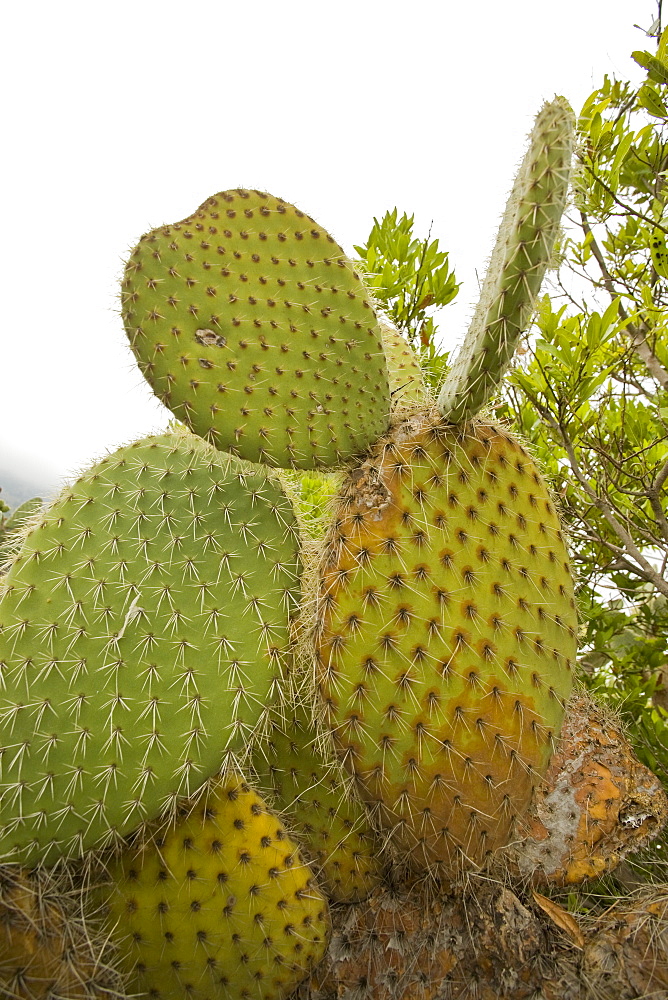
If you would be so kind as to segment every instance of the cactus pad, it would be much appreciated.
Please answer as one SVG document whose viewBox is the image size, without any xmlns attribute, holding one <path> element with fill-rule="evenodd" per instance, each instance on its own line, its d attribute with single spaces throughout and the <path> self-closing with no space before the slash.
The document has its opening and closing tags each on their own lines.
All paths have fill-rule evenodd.
<svg viewBox="0 0 668 1000">
<path fill-rule="evenodd" d="M 314 869 L 331 900 L 337 902 L 353 902 L 366 898 L 381 878 L 379 847 L 364 807 L 359 801 L 330 744 L 331 737 L 310 720 L 305 709 L 298 705 L 287 719 L 274 717 L 268 739 L 260 742 L 252 760 L 260 787 L 271 792 L 273 804 L 290 822 L 306 850 Z"/>
<path fill-rule="evenodd" d="M 366 449 L 387 427 L 389 415 L 388 379 L 379 328 L 363 282 L 332 237 L 299 209 L 269 194 L 239 189 L 217 193 L 185 220 L 153 230 L 142 238 L 127 263 L 122 294 L 124 324 L 139 366 L 160 399 L 185 423 L 215 446 L 252 461 L 305 469 L 333 466 Z"/>
<path fill-rule="evenodd" d="M 325 900 L 312 883 L 312 875 L 278 819 L 266 807 L 261 797 L 232 773 L 211 788 L 206 798 L 163 836 L 137 850 L 129 847 L 120 860 L 108 868 L 113 881 L 109 897 L 110 918 L 133 991 L 143 992 L 157 1000 L 280 1000 L 291 992 L 323 956 L 330 928 Z"/>
<path fill-rule="evenodd" d="M 463 344 L 440 392 L 438 406 L 444 420 L 454 424 L 475 418 L 494 393 L 514 353 L 520 337 L 526 330 L 552 253 L 567 198 L 574 141 L 575 119 L 572 110 L 564 98 L 557 98 L 545 104 L 537 116 L 528 147 L 510 194 L 475 313 Z"/>
<path fill-rule="evenodd" d="M 381 320 L 381 326 L 383 341 L 388 367 L 391 395 L 394 403 L 409 406 L 425 402 L 426 389 L 420 364 L 415 352 L 408 342 L 397 329 L 387 322 Z"/>
<path fill-rule="evenodd" d="M 557 516 L 545 485 L 525 449 L 501 428 L 480 424 L 460 431 L 419 410 L 399 425 L 350 476 L 342 492 L 338 519 L 331 533 L 322 584 L 323 624 L 319 640 L 320 684 L 335 738 L 364 798 L 375 807 L 377 819 L 405 859 L 418 868 L 438 862 L 444 868 L 478 864 L 511 836 L 514 819 L 527 808 L 534 785 L 546 770 L 570 689 L 576 625 L 571 574 Z"/>
<path fill-rule="evenodd" d="M 168 434 L 140 441 L 105 458 L 63 492 L 28 535 L 4 582 L 0 606 L 0 790 L 1 794 L 0 855 L 26 863 L 77 854 L 100 841 L 116 837 L 157 816 L 177 795 L 192 794 L 206 778 L 218 772 L 228 751 L 242 751 L 275 693 L 282 649 L 288 641 L 289 615 L 298 598 L 298 549 L 292 508 L 284 494 L 261 470 L 250 471 L 189 434 Z"/>
</svg>

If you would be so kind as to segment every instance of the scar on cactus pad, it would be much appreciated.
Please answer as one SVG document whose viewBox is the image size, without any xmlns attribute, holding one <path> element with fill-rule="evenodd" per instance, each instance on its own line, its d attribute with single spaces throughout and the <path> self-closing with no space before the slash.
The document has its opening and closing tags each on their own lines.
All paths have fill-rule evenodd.
<svg viewBox="0 0 668 1000">
<path fill-rule="evenodd" d="M 51 863 L 117 837 L 158 816 L 178 796 L 191 794 L 222 767 L 227 754 L 245 754 L 248 740 L 279 691 L 282 652 L 288 644 L 290 615 L 299 601 L 299 557 L 293 509 L 283 492 L 260 467 L 250 468 L 186 432 L 142 439 L 106 457 L 60 495 L 27 535 L 4 581 L 0 605 L 0 665 L 4 686 L 0 724 L 2 763 L 0 853 L 8 860 Z"/>
<path fill-rule="evenodd" d="M 334 466 L 365 450 L 387 429 L 390 405 L 388 379 L 380 329 L 361 278 L 330 235 L 295 206 L 263 192 L 238 189 L 214 194 L 188 219 L 152 231 L 142 238 L 127 263 L 122 293 L 122 309 L 125 327 L 140 368 L 160 399 L 190 428 L 216 446 L 249 460 L 305 469 Z"/>
</svg>

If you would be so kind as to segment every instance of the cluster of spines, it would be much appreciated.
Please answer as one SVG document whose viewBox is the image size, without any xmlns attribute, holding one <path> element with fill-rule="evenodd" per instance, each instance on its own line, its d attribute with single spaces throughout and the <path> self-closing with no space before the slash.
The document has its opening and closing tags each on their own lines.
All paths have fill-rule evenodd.
<svg viewBox="0 0 668 1000">
<path fill-rule="evenodd" d="M 98 1000 L 125 994 L 123 977 L 114 966 L 114 954 L 94 912 L 95 907 L 87 905 L 91 893 L 86 886 L 59 873 L 55 876 L 43 869 L 28 872 L 17 865 L 5 865 L 0 868 L 0 995 L 15 1000 L 54 1000 L 61 997 L 70 1000 Z"/>
</svg>

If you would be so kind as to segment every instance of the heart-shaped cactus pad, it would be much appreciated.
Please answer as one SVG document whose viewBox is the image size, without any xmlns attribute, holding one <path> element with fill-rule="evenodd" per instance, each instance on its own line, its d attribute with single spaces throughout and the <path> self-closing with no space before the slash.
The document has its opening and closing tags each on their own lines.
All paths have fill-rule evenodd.
<svg viewBox="0 0 668 1000">
<path fill-rule="evenodd" d="M 159 398 L 189 427 L 216 447 L 252 461 L 305 469 L 335 466 L 366 449 L 387 429 L 390 406 L 388 377 L 380 330 L 363 281 L 332 237 L 299 209 L 281 199 L 259 192 L 240 189 L 214 194 L 188 219 L 153 230 L 141 238 L 127 263 L 121 300 L 125 327 L 140 368 Z"/>
</svg>

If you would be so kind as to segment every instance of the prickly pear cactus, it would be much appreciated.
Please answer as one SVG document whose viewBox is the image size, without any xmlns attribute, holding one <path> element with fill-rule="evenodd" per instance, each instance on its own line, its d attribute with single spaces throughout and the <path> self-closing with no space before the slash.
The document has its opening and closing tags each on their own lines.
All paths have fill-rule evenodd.
<svg viewBox="0 0 668 1000">
<path fill-rule="evenodd" d="M 429 405 L 416 363 L 394 332 L 381 331 L 361 280 L 332 238 L 298 208 L 268 194 L 240 189 L 215 194 L 187 219 L 144 235 L 129 260 L 123 284 L 123 321 L 140 368 L 159 397 L 204 441 L 182 433 L 147 439 L 98 463 L 28 528 L 0 595 L 0 856 L 32 865 L 128 842 L 109 864 L 105 906 L 131 990 L 162 1000 L 282 1000 L 306 977 L 325 952 L 329 931 L 326 902 L 281 822 L 238 773 L 233 755 L 254 753 L 254 771 L 313 859 L 334 901 L 361 900 L 398 859 L 423 881 L 427 871 L 447 876 L 481 864 L 511 838 L 549 761 L 571 688 L 577 620 L 567 553 L 550 493 L 526 450 L 505 429 L 477 420 L 529 319 L 567 195 L 573 116 L 562 98 L 543 108 L 513 190 L 471 329 L 435 406 Z M 310 559 L 328 516 L 333 522 L 321 549 L 320 577 L 308 563 L 299 629 L 290 616 L 298 601 L 299 545 L 293 508 L 278 483 L 240 459 L 315 473 L 298 481 L 295 470 L 282 476 L 300 496 L 303 551 Z M 291 639 L 299 644 L 299 697 L 280 664 Z M 350 470 L 335 501 L 331 469 L 339 464 Z M 302 640 L 312 617 L 318 621 L 309 652 Z M 322 713 L 330 731 L 325 736 L 310 722 Z M 309 678 L 315 656 L 318 693 Z M 323 749 L 335 744 L 339 764 Z M 27 950 L 33 936 L 14 938 Z"/>
<path fill-rule="evenodd" d="M 385 321 L 381 320 L 381 328 L 385 353 L 387 358 L 391 395 L 394 403 L 407 407 L 425 402 L 427 392 L 419 360 L 410 345 L 397 329 Z"/>
<path fill-rule="evenodd" d="M 375 836 L 364 807 L 358 800 L 349 778 L 342 770 L 328 734 L 312 720 L 303 705 L 295 704 L 274 714 L 268 736 L 259 743 L 252 760 L 260 788 L 271 794 L 274 807 L 284 816 L 300 839 L 320 883 L 333 902 L 354 902 L 366 898 L 380 881 L 382 874 L 381 845 Z"/>
<path fill-rule="evenodd" d="M 140 368 L 160 399 L 187 425 L 217 447 L 252 461 L 304 469 L 334 466 L 365 450 L 388 426 L 390 402 L 387 371 L 378 324 L 361 279 L 331 236 L 295 206 L 263 192 L 235 189 L 214 195 L 183 221 L 154 230 L 142 238 L 129 259 L 123 284 L 122 305 L 125 327 Z"/>
<path fill-rule="evenodd" d="M 546 770 L 570 691 L 576 639 L 573 584 L 558 518 L 545 483 L 524 448 L 501 428 L 483 424 L 449 429 L 436 414 L 418 411 L 401 423 L 350 476 L 342 491 L 338 517 L 328 540 L 322 583 L 322 620 L 318 643 L 320 688 L 333 734 L 348 768 L 400 856 L 414 869 L 439 864 L 445 872 L 478 864 L 511 837 L 516 819 L 528 806 L 533 788 Z"/>
<path fill-rule="evenodd" d="M 2 763 L 0 855 L 10 860 L 53 862 L 125 833 L 160 814 L 177 796 L 190 794 L 221 767 L 228 752 L 241 752 L 277 692 L 282 650 L 288 642 L 289 617 L 298 600 L 298 545 L 292 508 L 282 491 L 261 469 L 250 470 L 190 435 L 177 433 L 144 439 L 105 458 L 63 492 L 29 534 L 4 581 L 0 605 L 0 671 L 3 686 L 0 737 Z"/>
<path fill-rule="evenodd" d="M 327 905 L 293 842 L 276 816 L 266 808 L 262 798 L 237 775 L 231 774 L 212 786 L 207 796 L 156 841 L 150 840 L 138 849 L 129 846 L 118 861 L 109 865 L 111 887 L 107 893 L 110 932 L 121 952 L 121 963 L 129 975 L 131 991 L 166 1000 L 219 1000 L 280 1000 L 293 991 L 325 953 L 329 932 Z"/>
</svg>

